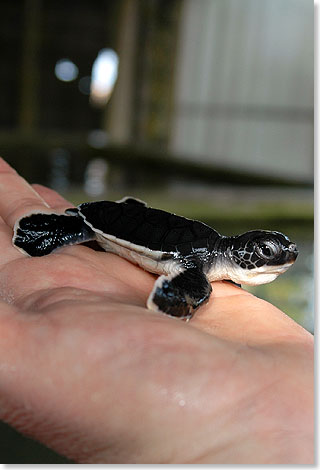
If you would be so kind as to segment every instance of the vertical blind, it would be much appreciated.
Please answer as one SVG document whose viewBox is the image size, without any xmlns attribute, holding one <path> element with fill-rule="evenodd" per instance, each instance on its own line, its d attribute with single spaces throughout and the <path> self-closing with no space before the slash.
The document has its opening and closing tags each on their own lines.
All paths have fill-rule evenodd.
<svg viewBox="0 0 320 470">
<path fill-rule="evenodd" d="M 183 6 L 176 66 L 173 123 L 170 142 L 170 150 L 184 157 L 257 172 L 265 172 L 309 181 L 313 174 L 313 2 L 304 0 L 185 0 Z"/>
</svg>

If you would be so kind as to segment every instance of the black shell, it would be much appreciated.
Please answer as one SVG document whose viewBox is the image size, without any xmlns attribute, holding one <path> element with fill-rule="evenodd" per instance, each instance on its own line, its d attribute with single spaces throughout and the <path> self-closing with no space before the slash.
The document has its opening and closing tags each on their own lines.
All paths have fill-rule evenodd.
<svg viewBox="0 0 320 470">
<path fill-rule="evenodd" d="M 188 254 L 195 248 L 210 248 L 220 236 L 215 230 L 203 223 L 172 214 L 164 211 L 147 207 L 142 204 L 131 204 L 124 202 L 98 201 L 100 202 L 86 203 L 79 205 L 79 210 L 88 223 L 92 225 L 93 229 L 99 230 L 106 234 L 113 235 L 120 239 L 128 241 L 135 244 L 155 250 L 167 252 L 178 252 L 182 254 Z"/>
</svg>

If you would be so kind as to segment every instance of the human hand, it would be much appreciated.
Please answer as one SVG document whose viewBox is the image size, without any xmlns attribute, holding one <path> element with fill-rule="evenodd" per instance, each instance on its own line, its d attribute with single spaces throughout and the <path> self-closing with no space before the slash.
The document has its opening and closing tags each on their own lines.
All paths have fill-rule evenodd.
<svg viewBox="0 0 320 470">
<path fill-rule="evenodd" d="M 275 307 L 228 283 L 215 282 L 209 303 L 200 309 L 188 324 L 145 309 L 146 301 L 155 280 L 154 276 L 112 254 L 95 251 L 85 246 L 68 246 L 44 258 L 27 258 L 12 246 L 12 227 L 18 218 L 31 211 L 64 211 L 70 204 L 53 191 L 40 186 L 31 187 L 1 159 L 0 164 L 0 295 L 0 418 L 65 456 L 82 463 L 281 463 L 304 464 L 313 462 L 313 411 L 312 407 L 313 353 L 313 337 Z"/>
</svg>

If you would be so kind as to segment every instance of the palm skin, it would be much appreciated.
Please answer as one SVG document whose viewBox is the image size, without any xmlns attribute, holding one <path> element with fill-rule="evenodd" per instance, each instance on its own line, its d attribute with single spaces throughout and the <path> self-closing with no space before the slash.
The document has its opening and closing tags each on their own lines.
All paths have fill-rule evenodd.
<svg viewBox="0 0 320 470">
<path fill-rule="evenodd" d="M 118 257 L 83 246 L 66 247 L 44 258 L 27 258 L 11 245 L 13 223 L 22 215 L 35 210 L 62 211 L 71 205 L 53 191 L 39 186 L 31 187 L 1 159 L 0 164 L 0 242 L 2 256 L 0 262 L 0 339 L 0 418 L 60 453 L 78 462 L 95 463 L 313 463 L 313 411 L 312 407 L 313 355 L 313 337 L 275 307 L 228 283 L 215 282 L 209 303 L 200 309 L 188 324 L 150 311 L 144 307 L 156 277 Z"/>
</svg>

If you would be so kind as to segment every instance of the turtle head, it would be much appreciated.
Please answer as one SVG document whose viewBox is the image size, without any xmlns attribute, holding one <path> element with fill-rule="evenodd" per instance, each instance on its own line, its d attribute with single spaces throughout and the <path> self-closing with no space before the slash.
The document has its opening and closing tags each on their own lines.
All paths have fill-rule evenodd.
<svg viewBox="0 0 320 470">
<path fill-rule="evenodd" d="M 233 281 L 251 285 L 256 285 L 270 282 L 289 268 L 294 262 L 298 255 L 298 250 L 296 244 L 290 241 L 288 237 L 279 232 L 270 231 L 254 230 L 232 238 L 230 245 L 227 251 L 232 265 L 230 268 L 230 276 Z M 232 278 L 232 274 L 236 279 Z"/>
</svg>

